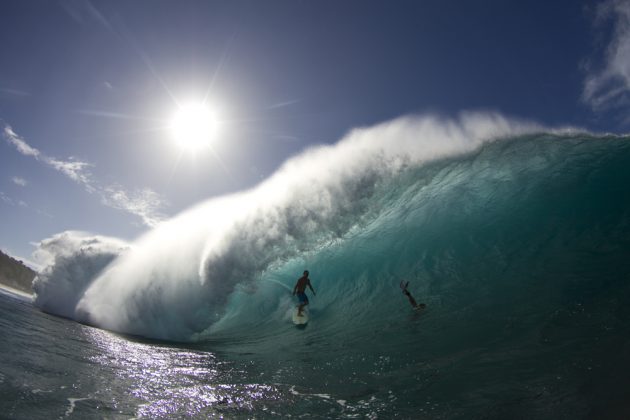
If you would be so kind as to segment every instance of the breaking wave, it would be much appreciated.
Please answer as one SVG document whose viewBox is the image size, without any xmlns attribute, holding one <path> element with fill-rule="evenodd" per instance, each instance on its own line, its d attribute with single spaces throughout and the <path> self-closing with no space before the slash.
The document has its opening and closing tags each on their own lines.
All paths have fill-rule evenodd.
<svg viewBox="0 0 630 420">
<path fill-rule="evenodd" d="M 572 296 L 584 304 L 592 290 L 615 286 L 630 270 L 624 249 L 629 249 L 630 147 L 626 137 L 593 135 L 573 130 L 553 130 L 491 114 L 463 114 L 457 121 L 430 117 L 405 117 L 370 128 L 356 129 L 335 145 L 313 148 L 286 162 L 274 175 L 254 189 L 204 202 L 168 221 L 128 245 L 114 239 L 67 232 L 42 242 L 41 249 L 51 255 L 51 264 L 35 279 L 36 303 L 42 310 L 115 331 L 174 341 L 190 341 L 260 337 L 260 347 L 289 325 L 292 286 L 303 269 L 309 269 L 318 295 L 312 299 L 313 320 L 324 335 L 364 338 L 393 326 L 409 308 L 397 285 L 403 279 L 411 281 L 410 289 L 417 300 L 427 303 L 436 328 L 458 324 L 451 337 L 491 334 L 503 318 L 527 314 L 529 319 L 556 310 Z"/>
</svg>

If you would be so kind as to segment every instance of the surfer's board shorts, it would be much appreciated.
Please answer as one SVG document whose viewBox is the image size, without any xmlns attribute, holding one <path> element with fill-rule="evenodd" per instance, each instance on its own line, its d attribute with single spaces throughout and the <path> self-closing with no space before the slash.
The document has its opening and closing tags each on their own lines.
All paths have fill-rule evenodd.
<svg viewBox="0 0 630 420">
<path fill-rule="evenodd" d="M 304 303 L 308 304 L 309 302 L 307 297 L 305 293 L 299 293 L 298 291 L 297 295 L 300 304 Z"/>
</svg>

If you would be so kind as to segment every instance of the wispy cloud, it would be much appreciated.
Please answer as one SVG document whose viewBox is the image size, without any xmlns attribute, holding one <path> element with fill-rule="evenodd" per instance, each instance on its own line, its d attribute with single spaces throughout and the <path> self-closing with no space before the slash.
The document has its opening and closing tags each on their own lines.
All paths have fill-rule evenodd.
<svg viewBox="0 0 630 420">
<path fill-rule="evenodd" d="M 72 19 L 82 25 L 89 25 L 93 22 L 97 22 L 107 29 L 112 30 L 112 27 L 109 21 L 99 9 L 95 7 L 91 1 L 87 0 L 67 0 L 60 2 L 60 4 Z"/>
<path fill-rule="evenodd" d="M 90 174 L 86 169 L 92 165 L 88 163 L 75 160 L 64 161 L 53 158 L 46 158 L 45 163 L 46 163 L 58 171 L 75 181 L 88 187 L 90 187 L 92 182 L 90 178 Z"/>
<path fill-rule="evenodd" d="M 158 210 L 167 204 L 157 193 L 147 188 L 136 191 L 128 191 L 119 185 L 101 186 L 93 177 L 89 169 L 94 165 L 76 159 L 66 160 L 57 159 L 46 155 L 36 148 L 31 146 L 12 129 L 9 125 L 5 125 L 3 132 L 6 140 L 21 154 L 32 157 L 38 161 L 61 173 L 75 182 L 83 186 L 88 193 L 96 194 L 100 197 L 103 204 L 109 207 L 127 212 L 141 218 L 143 223 L 148 226 L 156 226 L 164 217 Z M 0 193 L 0 200 L 16 204 L 11 199 Z M 26 181 L 14 176 L 13 182 L 20 185 L 16 180 Z"/>
<path fill-rule="evenodd" d="M 16 185 L 24 187 L 28 185 L 28 181 L 23 178 L 15 176 L 11 178 L 13 179 L 12 180 Z"/>
<path fill-rule="evenodd" d="M 91 184 L 90 175 L 88 169 L 91 165 L 89 163 L 76 160 L 71 160 L 63 161 L 46 155 L 37 149 L 31 146 L 22 138 L 16 134 L 10 126 L 5 125 L 4 132 L 5 139 L 16 148 L 18 152 L 26 156 L 31 156 L 37 160 L 61 172 L 73 180 L 87 186 Z"/>
<path fill-rule="evenodd" d="M 166 204 L 162 197 L 152 190 L 146 188 L 135 192 L 129 192 L 117 185 L 112 185 L 105 188 L 102 195 L 103 203 L 107 206 L 121 210 L 140 216 L 144 223 L 149 226 L 156 226 L 162 219 L 158 210 Z"/>
<path fill-rule="evenodd" d="M 22 200 L 15 200 L 6 195 L 4 192 L 0 191 L 0 201 L 12 206 L 28 207 L 28 205 Z"/>
<path fill-rule="evenodd" d="M 30 96 L 32 95 L 28 92 L 21 90 L 9 88 L 4 88 L 0 87 L 0 93 L 2 93 L 15 96 Z"/>
<path fill-rule="evenodd" d="M 5 138 L 13 145 L 15 146 L 20 153 L 28 156 L 32 156 L 39 160 L 40 152 L 34 148 L 29 145 L 14 132 L 10 126 L 6 125 L 4 129 Z"/>
<path fill-rule="evenodd" d="M 603 65 L 598 69 L 587 69 L 588 72 L 584 82 L 582 97 L 583 101 L 590 105 L 596 111 L 630 106 L 630 0 L 608 0 L 598 6 L 596 17 L 596 24 L 609 24 L 612 20 L 613 24 L 612 38 L 606 48 Z"/>
<path fill-rule="evenodd" d="M 96 110 L 85 109 L 81 110 L 77 110 L 76 112 L 83 115 L 99 117 L 127 120 L 133 120 L 146 121 L 156 123 L 154 122 L 160 123 L 160 120 L 143 117 L 139 116 L 124 114 L 108 111 L 100 110 Z"/>
<path fill-rule="evenodd" d="M 298 103 L 301 101 L 298 99 L 293 99 L 295 100 L 290 100 L 277 103 L 274 104 L 268 107 L 267 109 L 272 110 L 272 109 L 281 108 L 293 105 Z"/>
<path fill-rule="evenodd" d="M 0 193 L 0 201 L 10 205 L 15 205 L 15 202 L 3 192 L 1 190 Z"/>
</svg>

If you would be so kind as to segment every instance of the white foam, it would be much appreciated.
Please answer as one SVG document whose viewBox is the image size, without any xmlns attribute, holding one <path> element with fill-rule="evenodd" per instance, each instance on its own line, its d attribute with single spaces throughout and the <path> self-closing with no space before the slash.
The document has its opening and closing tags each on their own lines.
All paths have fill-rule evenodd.
<svg viewBox="0 0 630 420">
<path fill-rule="evenodd" d="M 75 318 L 75 311 L 76 305 L 86 289 L 99 274 L 111 261 L 124 252 L 128 245 L 117 239 L 93 235 L 82 232 L 68 231 L 44 240 L 39 243 L 36 256 L 40 261 L 44 261 L 48 264 L 36 277 L 33 282 L 34 296 L 34 304 L 45 311 L 70 318 Z"/>
<path fill-rule="evenodd" d="M 76 402 L 85 400 L 89 400 L 89 398 L 68 398 L 70 405 L 68 409 L 65 414 L 66 417 L 70 416 L 73 412 L 76 406 Z"/>
<path fill-rule="evenodd" d="M 27 302 L 32 302 L 34 296 L 20 290 L 12 288 L 6 285 L 0 284 L 0 291 L 3 295 L 7 296 Z"/>
</svg>

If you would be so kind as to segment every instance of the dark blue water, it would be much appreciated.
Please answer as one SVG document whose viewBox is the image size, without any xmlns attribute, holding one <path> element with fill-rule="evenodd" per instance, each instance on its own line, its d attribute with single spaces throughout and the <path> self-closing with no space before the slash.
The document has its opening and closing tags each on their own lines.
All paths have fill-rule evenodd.
<svg viewBox="0 0 630 420">
<path fill-rule="evenodd" d="M 276 416 L 403 418 L 624 418 L 630 415 L 630 381 L 627 376 L 630 362 L 630 139 L 611 136 L 530 134 L 486 144 L 465 153 L 401 166 L 395 171 L 359 171 L 341 180 L 341 196 L 320 188 L 317 200 L 329 202 L 312 215 L 299 206 L 300 196 L 239 218 L 216 243 L 200 246 L 188 235 L 184 245 L 154 247 L 156 236 L 150 236 L 120 257 L 87 249 L 63 255 L 44 277 L 51 285 L 59 273 L 94 260 L 94 285 L 87 279 L 67 313 L 85 322 L 150 338 L 120 335 L 45 314 L 26 303 L 2 297 L 2 353 L 0 390 L 2 411 L 15 418 L 56 416 L 151 417 L 215 416 L 264 418 Z M 311 298 L 311 320 L 305 329 L 296 329 L 289 319 L 294 302 L 289 291 L 303 270 L 309 268 L 317 296 Z M 141 277 L 155 255 L 178 255 L 167 262 L 197 260 L 194 269 L 154 268 L 147 281 L 127 278 L 131 271 Z M 398 286 L 401 280 L 410 281 L 409 290 L 417 301 L 427 303 L 426 311 L 414 312 Z M 38 305 L 54 313 L 54 300 L 42 305 L 43 292 Z M 109 293 L 113 282 L 119 294 Z"/>
</svg>

